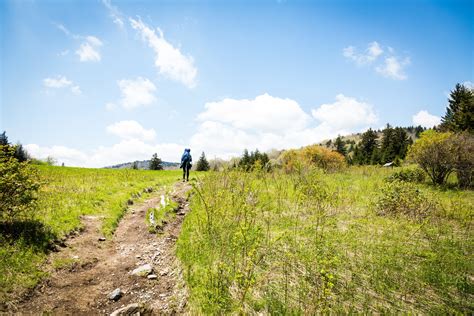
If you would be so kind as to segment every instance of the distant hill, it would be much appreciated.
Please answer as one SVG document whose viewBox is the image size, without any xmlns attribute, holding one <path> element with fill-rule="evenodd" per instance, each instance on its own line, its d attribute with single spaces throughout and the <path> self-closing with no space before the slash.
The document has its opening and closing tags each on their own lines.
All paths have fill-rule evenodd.
<svg viewBox="0 0 474 316">
<path fill-rule="evenodd" d="M 126 162 L 128 163 L 123 163 L 105 167 L 103 168 L 110 169 L 131 169 L 134 162 Z M 171 162 L 163 162 L 162 164 L 165 170 L 169 170 L 178 169 L 180 164 L 179 163 Z M 141 161 L 136 161 L 138 169 L 145 169 L 145 170 L 149 169 L 150 161 L 151 160 L 145 160 Z"/>
</svg>

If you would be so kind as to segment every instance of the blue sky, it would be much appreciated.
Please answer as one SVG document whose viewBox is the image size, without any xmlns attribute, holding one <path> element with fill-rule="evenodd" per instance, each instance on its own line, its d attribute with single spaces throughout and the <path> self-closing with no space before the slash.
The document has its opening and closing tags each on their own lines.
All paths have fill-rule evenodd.
<svg viewBox="0 0 474 316">
<path fill-rule="evenodd" d="M 459 82 L 473 85 L 474 9 L 472 1 L 123 1 L 96 0 L 73 1 L 1 1 L 1 62 L 0 129 L 5 130 L 11 141 L 21 141 L 35 157 L 52 156 L 68 165 L 98 167 L 128 161 L 147 159 L 155 152 L 165 160 L 177 161 L 184 147 L 190 146 L 195 156 L 204 150 L 209 157 L 227 158 L 241 153 L 244 148 L 265 150 L 297 147 L 333 137 L 389 124 L 406 126 L 416 124 L 431 126 L 444 114 L 448 92 Z"/>
</svg>

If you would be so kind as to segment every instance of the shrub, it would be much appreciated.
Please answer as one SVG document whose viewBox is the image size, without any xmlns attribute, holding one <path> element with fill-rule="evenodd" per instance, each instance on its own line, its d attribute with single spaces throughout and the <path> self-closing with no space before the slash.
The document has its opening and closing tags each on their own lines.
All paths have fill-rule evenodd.
<svg viewBox="0 0 474 316">
<path fill-rule="evenodd" d="M 409 154 L 409 158 L 419 164 L 419 165 L 428 175 L 434 184 L 444 184 L 447 178 L 454 171 L 453 154 L 453 150 L 452 133 L 441 133 L 433 130 L 429 130 L 422 133 L 417 141 L 410 147 Z"/>
<path fill-rule="evenodd" d="M 337 171 L 346 167 L 346 161 L 344 156 L 339 153 L 317 145 L 310 145 L 297 150 L 289 150 L 282 153 L 281 158 L 283 168 L 286 172 L 290 172 L 302 167 L 317 167 L 327 171 Z"/>
<path fill-rule="evenodd" d="M 38 175 L 36 170 L 26 162 L 19 162 L 14 156 L 13 149 L 3 150 L 3 147 L 0 151 L 0 221 L 13 221 L 21 219 L 34 209 L 37 198 L 36 194 L 39 187 Z"/>
<path fill-rule="evenodd" d="M 458 183 L 461 188 L 467 188 L 472 186 L 474 181 L 474 136 L 466 132 L 457 134 L 452 137 L 454 149 L 453 150 L 453 163 L 456 174 L 458 179 Z"/>
<path fill-rule="evenodd" d="M 387 181 L 390 182 L 396 181 L 415 182 L 419 183 L 424 182 L 426 173 L 425 175 L 424 171 L 419 168 L 414 168 L 410 169 L 403 169 L 394 173 L 387 177 Z"/>
<path fill-rule="evenodd" d="M 412 218 L 421 219 L 427 216 L 434 208 L 434 203 L 415 185 L 411 183 L 397 180 L 391 182 L 387 182 L 381 189 L 381 191 L 376 203 L 377 211 L 379 215 L 393 215 L 391 216 L 404 215 Z"/>
</svg>

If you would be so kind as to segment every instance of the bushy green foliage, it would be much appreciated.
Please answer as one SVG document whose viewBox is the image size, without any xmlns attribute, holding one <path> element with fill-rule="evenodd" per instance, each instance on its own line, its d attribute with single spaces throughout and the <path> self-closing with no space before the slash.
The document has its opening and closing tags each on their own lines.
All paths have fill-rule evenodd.
<svg viewBox="0 0 474 316">
<path fill-rule="evenodd" d="M 35 218 L 37 194 L 39 186 L 38 176 L 36 170 L 26 162 L 21 162 L 14 157 L 14 148 L 4 148 L 9 145 L 0 145 L 0 221 L 7 221 L 12 222 L 27 218 Z"/>
<path fill-rule="evenodd" d="M 454 169 L 457 175 L 458 183 L 461 188 L 468 188 L 474 186 L 474 135 L 468 132 L 464 132 L 456 134 L 451 137 L 453 144 L 453 153 L 452 151 Z"/>
<path fill-rule="evenodd" d="M 435 203 L 414 184 L 403 181 L 396 180 L 387 183 L 381 187 L 379 197 L 376 203 L 376 208 L 379 215 L 391 215 L 395 216 L 400 215 L 404 215 L 416 219 L 422 219 L 429 215 L 435 208 Z"/>
<path fill-rule="evenodd" d="M 447 178 L 454 170 L 452 134 L 450 133 L 442 133 L 431 130 L 427 130 L 421 134 L 419 139 L 410 147 L 409 154 L 409 158 L 418 164 L 428 175 L 434 184 L 444 184 Z"/>
<path fill-rule="evenodd" d="M 303 168 L 310 169 L 315 167 L 320 168 L 326 171 L 333 172 L 344 169 L 347 165 L 344 156 L 339 153 L 317 145 L 310 145 L 300 149 L 284 151 L 280 157 L 283 169 L 287 172 L 292 172 Z"/>
<path fill-rule="evenodd" d="M 398 181 L 412 182 L 419 183 L 426 181 L 425 180 L 426 175 L 424 171 L 419 168 L 405 168 L 395 172 L 386 178 L 388 182 Z"/>
</svg>

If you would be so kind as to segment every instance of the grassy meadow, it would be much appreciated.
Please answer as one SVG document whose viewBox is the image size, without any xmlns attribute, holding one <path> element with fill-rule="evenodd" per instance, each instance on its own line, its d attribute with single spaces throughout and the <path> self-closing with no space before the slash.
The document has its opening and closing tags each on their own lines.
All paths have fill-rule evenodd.
<svg viewBox="0 0 474 316">
<path fill-rule="evenodd" d="M 105 236 L 110 236 L 127 208 L 127 203 L 130 198 L 138 199 L 145 196 L 144 189 L 149 188 L 157 189 L 163 186 L 170 185 L 180 177 L 180 171 L 152 171 L 123 169 L 119 170 L 107 169 L 92 169 L 46 166 L 37 166 L 40 179 L 42 184 L 39 191 L 37 209 L 30 219 L 16 224 L 22 226 L 17 229 L 9 229 L 10 234 L 0 236 L 0 302 L 7 302 L 14 295 L 34 286 L 45 274 L 41 268 L 52 242 L 59 240 L 71 232 L 81 228 L 80 215 L 90 215 L 99 216 L 102 221 L 102 231 Z"/>
<path fill-rule="evenodd" d="M 326 173 L 316 170 L 303 170 L 289 174 L 278 172 L 269 173 L 258 171 L 249 173 L 237 171 L 210 173 L 197 182 L 191 201 L 192 212 L 187 215 L 178 242 L 177 253 L 182 263 L 185 279 L 190 290 L 189 307 L 192 314 L 215 314 L 230 313 L 311 314 L 329 312 L 474 313 L 474 238 L 472 221 L 474 212 L 474 192 L 433 186 L 426 183 L 401 185 L 408 190 L 402 194 L 385 179 L 398 169 L 367 166 L 350 168 L 336 173 Z M 380 211 L 387 206 L 387 200 L 424 215 L 419 217 Z"/>
</svg>

